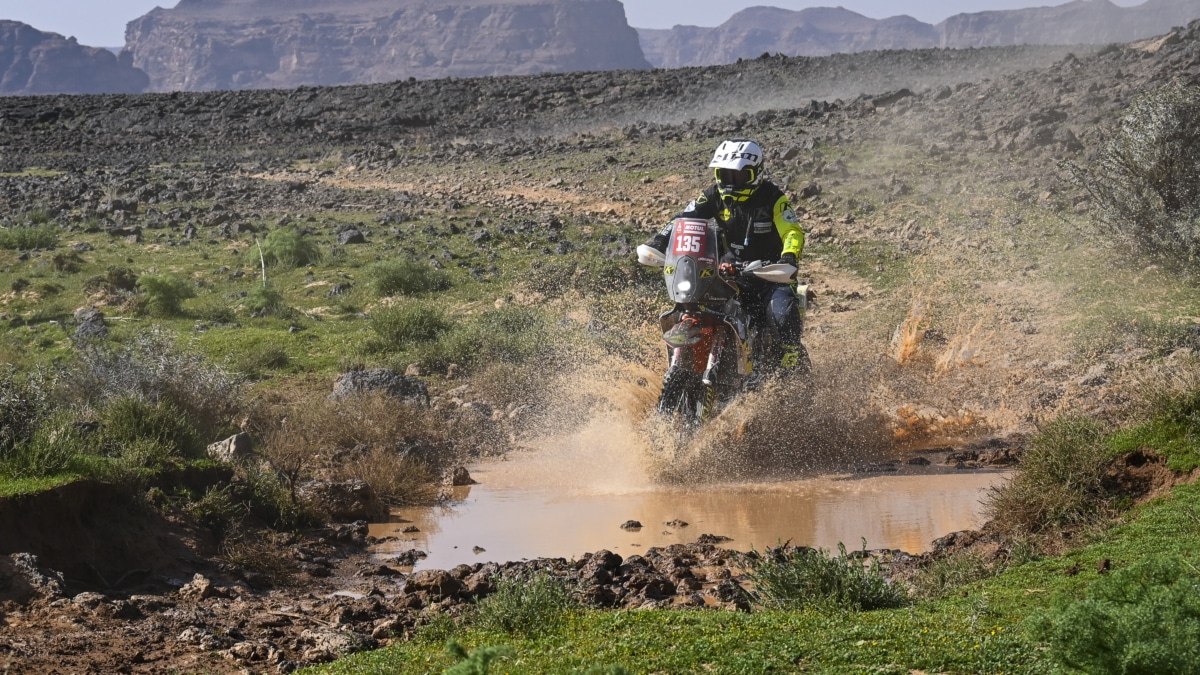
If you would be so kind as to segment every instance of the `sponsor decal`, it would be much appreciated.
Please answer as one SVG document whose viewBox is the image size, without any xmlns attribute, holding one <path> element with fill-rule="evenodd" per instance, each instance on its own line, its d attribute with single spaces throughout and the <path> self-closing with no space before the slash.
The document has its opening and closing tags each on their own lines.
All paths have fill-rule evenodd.
<svg viewBox="0 0 1200 675">
<path fill-rule="evenodd" d="M 716 263 L 715 259 L 708 257 L 701 257 L 697 258 L 697 262 L 704 264 L 712 265 Z"/>
<path fill-rule="evenodd" d="M 789 208 L 783 212 L 782 217 L 784 221 L 789 223 L 796 224 L 800 221 L 799 220 L 797 213 L 792 209 Z"/>
<path fill-rule="evenodd" d="M 668 276 L 673 275 L 676 270 L 676 266 L 668 266 L 664 268 L 664 275 Z"/>
<path fill-rule="evenodd" d="M 707 233 L 707 225 L 703 223 L 696 224 L 694 223 L 685 223 L 683 226 L 682 233 L 687 234 L 698 234 L 703 235 Z"/>
<path fill-rule="evenodd" d="M 702 269 L 699 275 L 701 279 L 711 278 L 713 276 L 714 270 L 710 269 Z"/>
</svg>

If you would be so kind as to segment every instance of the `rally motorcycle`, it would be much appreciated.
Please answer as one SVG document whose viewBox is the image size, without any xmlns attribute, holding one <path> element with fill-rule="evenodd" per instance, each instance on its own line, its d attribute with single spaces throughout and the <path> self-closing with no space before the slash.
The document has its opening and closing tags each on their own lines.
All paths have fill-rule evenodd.
<svg viewBox="0 0 1200 675">
<path fill-rule="evenodd" d="M 645 244 L 637 248 L 638 260 L 642 265 L 662 267 L 667 290 L 674 307 L 659 317 L 669 361 L 657 407 L 658 414 L 678 421 L 687 431 L 693 431 L 731 402 L 756 377 L 755 368 L 761 370 L 778 337 L 771 322 L 760 316 L 752 321 L 740 302 L 740 280 L 750 275 L 771 283 L 790 284 L 797 274 L 796 266 L 758 262 L 734 263 L 720 227 L 714 221 L 680 218 L 675 220 L 665 254 Z M 797 285 L 797 294 L 802 313 L 806 307 L 807 285 Z"/>
</svg>

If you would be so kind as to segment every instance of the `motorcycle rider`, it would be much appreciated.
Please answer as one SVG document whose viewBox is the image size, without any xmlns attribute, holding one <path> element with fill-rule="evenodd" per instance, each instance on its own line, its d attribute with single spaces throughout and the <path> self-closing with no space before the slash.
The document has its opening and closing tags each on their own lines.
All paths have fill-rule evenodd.
<svg viewBox="0 0 1200 675">
<path fill-rule="evenodd" d="M 717 148 L 709 165 L 714 171 L 715 184 L 707 189 L 674 218 L 714 219 L 721 226 L 730 249 L 722 259 L 744 263 L 761 260 L 797 266 L 805 241 L 798 217 L 787 196 L 764 176 L 764 156 L 760 144 L 742 137 L 723 141 Z M 765 362 L 754 366 L 768 373 L 778 370 L 802 374 L 809 366 L 808 356 L 802 343 L 803 323 L 794 284 L 775 284 L 748 275 L 739 279 L 742 303 L 752 322 L 768 321 L 777 327 L 780 339 L 775 353 L 764 355 Z M 645 244 L 665 253 L 674 224 L 669 223 Z"/>
</svg>

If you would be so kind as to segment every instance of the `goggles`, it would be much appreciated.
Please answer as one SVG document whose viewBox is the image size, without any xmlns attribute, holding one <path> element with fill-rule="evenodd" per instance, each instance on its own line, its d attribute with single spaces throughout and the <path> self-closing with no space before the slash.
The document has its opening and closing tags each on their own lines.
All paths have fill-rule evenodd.
<svg viewBox="0 0 1200 675">
<path fill-rule="evenodd" d="M 738 188 L 752 184 L 756 177 L 755 169 L 749 168 L 738 170 L 723 168 L 715 168 L 715 177 L 718 184 Z"/>
</svg>

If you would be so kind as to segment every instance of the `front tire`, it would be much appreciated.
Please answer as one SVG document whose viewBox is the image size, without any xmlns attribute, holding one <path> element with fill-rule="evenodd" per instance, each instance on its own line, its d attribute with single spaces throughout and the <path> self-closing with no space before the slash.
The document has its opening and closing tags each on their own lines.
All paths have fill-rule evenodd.
<svg viewBox="0 0 1200 675">
<path fill-rule="evenodd" d="M 712 412 L 715 402 L 715 388 L 702 383 L 699 375 L 677 366 L 670 369 L 666 375 L 656 410 L 660 416 L 678 419 L 688 431 L 695 431 Z"/>
</svg>

